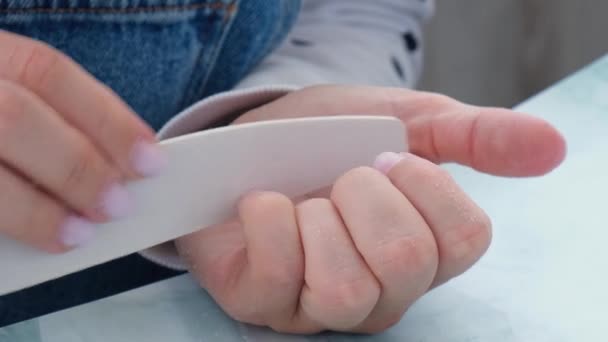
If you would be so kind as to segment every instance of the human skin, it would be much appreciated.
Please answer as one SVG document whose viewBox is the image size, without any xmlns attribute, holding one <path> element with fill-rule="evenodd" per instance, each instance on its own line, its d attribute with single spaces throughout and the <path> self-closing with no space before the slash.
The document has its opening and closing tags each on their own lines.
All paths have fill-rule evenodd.
<svg viewBox="0 0 608 342">
<path fill-rule="evenodd" d="M 398 322 L 412 303 L 433 288 L 464 272 L 482 256 L 491 241 L 490 219 L 438 164 L 445 162 L 457 162 L 483 172 L 504 176 L 541 176 L 559 165 L 565 154 L 565 142 L 561 135 L 545 121 L 509 110 L 471 106 L 440 95 L 394 88 L 328 85 L 304 88 L 242 115 L 234 124 L 280 118 L 328 115 L 388 115 L 402 119 L 407 129 L 409 151 L 388 151 L 380 156 L 373 167 L 361 166 L 342 175 L 329 187 L 303 199 L 290 199 L 279 193 L 263 191 L 246 194 L 239 203 L 239 217 L 178 239 L 175 244 L 191 266 L 192 273 L 226 311 L 235 319 L 285 332 L 310 333 L 326 330 L 362 332 L 379 332 Z M 49 252 L 61 253 L 86 243 L 94 234 L 93 224 L 127 216 L 131 203 L 122 183 L 160 173 L 164 161 L 156 145 L 154 134 L 119 97 L 66 56 L 51 47 L 31 39 L 0 31 L 0 234 Z"/>
<path fill-rule="evenodd" d="M 314 333 L 327 330 L 367 333 L 379 332 L 397 323 L 414 301 L 430 290 L 463 273 L 483 255 L 491 242 L 491 223 L 484 211 L 469 198 L 439 163 L 456 162 L 490 174 L 515 177 L 537 176 L 545 174 L 560 164 L 565 155 L 565 141 L 558 131 L 542 119 L 505 109 L 470 106 L 441 95 L 394 88 L 325 85 L 305 88 L 244 114 L 234 124 L 280 118 L 329 115 L 390 115 L 401 119 L 407 128 L 409 152 L 389 151 L 380 155 L 372 167 L 362 166 L 343 174 L 328 188 L 300 199 L 290 199 L 279 193 L 260 191 L 245 195 L 238 205 L 239 215 L 228 222 L 208 228 L 178 239 L 177 246 L 197 279 L 227 313 L 240 321 L 270 327 L 276 331 L 294 333 Z"/>
</svg>

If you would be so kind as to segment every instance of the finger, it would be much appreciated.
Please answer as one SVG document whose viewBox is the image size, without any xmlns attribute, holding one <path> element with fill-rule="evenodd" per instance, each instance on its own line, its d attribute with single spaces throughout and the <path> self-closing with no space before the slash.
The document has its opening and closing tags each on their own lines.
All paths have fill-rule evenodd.
<svg viewBox="0 0 608 342">
<path fill-rule="evenodd" d="M 447 172 L 436 165 L 426 160 L 410 154 L 385 153 L 379 156 L 376 162 L 376 166 L 387 173 L 390 180 L 410 201 L 429 225 L 435 237 L 437 243 L 439 256 L 439 265 L 434 282 L 434 286 L 441 284 L 454 277 L 464 272 L 476 262 L 488 248 L 491 240 L 491 222 L 487 215 L 457 185 Z"/>
<path fill-rule="evenodd" d="M 0 78 L 16 82 L 33 92 L 54 109 L 68 122 L 89 137 L 97 148 L 128 177 L 145 176 L 156 174 L 164 164 L 163 157 L 154 143 L 155 139 L 153 131 L 142 121 L 107 87 L 97 81 L 73 61 L 56 50 L 40 42 L 0 30 Z"/>
<path fill-rule="evenodd" d="M 42 250 L 53 253 L 60 253 L 85 243 L 94 236 L 94 228 L 89 222 L 69 213 L 54 200 L 38 190 L 6 168 L 0 167 L 0 217 L 0 233 L 13 239 Z"/>
<path fill-rule="evenodd" d="M 190 272 L 218 303 L 227 312 L 233 317 L 255 324 L 263 324 L 259 317 L 255 317 L 255 320 L 249 320 L 242 311 L 242 303 L 248 303 L 251 298 L 251 290 L 247 284 L 243 284 L 243 272 L 248 263 L 247 256 L 246 242 L 242 225 L 239 220 L 233 220 L 220 224 L 211 226 L 179 238 L 175 240 L 175 245 L 181 258 L 188 267 Z"/>
<path fill-rule="evenodd" d="M 331 198 L 341 215 L 357 248 L 381 285 L 382 292 L 378 303 L 368 318 L 357 327 L 356 331 L 371 332 L 380 331 L 397 322 L 408 306 L 425 293 L 434 279 L 437 266 L 437 249 L 431 231 L 424 220 L 404 195 L 390 183 L 388 179 L 379 172 L 370 168 L 358 168 L 347 173 L 337 180 L 331 194 Z"/>
<path fill-rule="evenodd" d="M 244 196 L 239 205 L 239 213 L 241 224 L 234 222 L 219 226 L 209 228 L 195 235 L 196 239 L 190 237 L 180 239 L 178 245 L 193 265 L 197 265 L 195 272 L 204 285 L 228 313 L 237 320 L 253 324 L 268 326 L 278 331 L 289 331 L 297 309 L 304 271 L 303 254 L 296 222 L 294 206 L 290 200 L 284 196 L 276 193 L 260 192 Z"/>
<path fill-rule="evenodd" d="M 251 290 L 250 294 L 257 312 L 264 318 L 265 324 L 278 331 L 283 331 L 289 326 L 297 309 L 298 300 L 303 280 L 304 266 L 302 249 L 295 214 L 295 209 L 291 201 L 282 194 L 267 192 L 257 192 L 247 196 L 239 203 L 239 211 L 247 244 L 247 257 L 248 263 L 243 276 Z"/>
<path fill-rule="evenodd" d="M 565 140 L 557 130 L 541 119 L 503 109 L 474 107 L 461 104 L 451 106 L 447 100 L 445 106 L 437 115 L 420 117 L 408 122 L 408 132 L 411 152 L 437 162 L 455 162 L 466 165 L 480 171 L 503 176 L 537 176 L 548 172 L 559 165 L 565 157 Z"/>
<path fill-rule="evenodd" d="M 101 220 L 119 218 L 126 214 L 130 208 L 130 202 L 127 193 L 120 184 L 116 172 L 81 134 L 58 117 L 55 112 L 36 97 L 21 87 L 5 81 L 0 81 L 0 159 L 34 183 L 40 186 L 65 203 L 76 212 L 83 214 L 92 219 Z"/>
<path fill-rule="evenodd" d="M 371 312 L 380 296 L 380 285 L 357 250 L 338 212 L 330 200 L 318 198 L 307 200 L 297 205 L 296 210 L 305 257 L 305 284 L 302 289 L 296 331 L 303 333 L 313 333 L 327 329 L 335 331 L 347 331 L 361 323 Z"/>
<path fill-rule="evenodd" d="M 550 171 L 561 163 L 566 153 L 566 144 L 562 135 L 546 121 L 527 115 L 504 109 L 471 106 L 441 95 L 396 88 L 353 86 L 330 86 L 309 87 L 257 108 L 240 116 L 236 123 L 291 117 L 345 115 L 384 115 L 398 117 L 406 124 L 410 151 L 427 159 L 437 162 L 455 162 L 470 166 L 480 171 L 505 176 L 529 176 L 540 175 Z"/>
</svg>

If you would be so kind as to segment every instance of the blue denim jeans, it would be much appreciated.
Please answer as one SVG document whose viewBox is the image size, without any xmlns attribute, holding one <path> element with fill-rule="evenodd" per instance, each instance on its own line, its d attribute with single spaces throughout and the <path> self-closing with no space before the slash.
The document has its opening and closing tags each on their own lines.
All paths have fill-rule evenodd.
<svg viewBox="0 0 608 342">
<path fill-rule="evenodd" d="M 281 42 L 293 23 L 300 7 L 300 0 L 36 0 L 0 0 L 0 29 L 17 33 L 46 42 L 70 56 L 119 95 L 145 120 L 155 129 L 159 129 L 166 121 L 189 105 L 207 96 L 230 89 Z M 172 276 L 177 274 L 152 264 L 137 255 L 133 255 L 15 293 L 0 298 L 0 326 L 23 320 L 114 294 Z"/>
</svg>

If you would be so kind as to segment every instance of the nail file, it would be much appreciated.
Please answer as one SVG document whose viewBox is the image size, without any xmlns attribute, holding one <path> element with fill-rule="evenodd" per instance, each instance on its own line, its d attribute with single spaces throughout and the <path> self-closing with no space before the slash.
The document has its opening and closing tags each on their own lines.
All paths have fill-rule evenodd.
<svg viewBox="0 0 608 342">
<path fill-rule="evenodd" d="M 168 158 L 168 165 L 159 176 L 129 183 L 127 188 L 135 200 L 136 208 L 128 218 L 98 225 L 95 239 L 86 245 L 63 254 L 53 255 L 36 250 L 0 236 L 0 295 L 26 288 L 160 244 L 234 217 L 236 203 L 241 195 L 253 190 L 279 191 L 289 196 L 298 196 L 330 184 L 341 174 L 354 167 L 370 165 L 378 154 L 385 151 L 406 151 L 405 130 L 403 124 L 397 119 L 385 117 L 346 116 L 332 117 L 276 120 L 212 129 L 164 140 L 160 144 Z"/>
</svg>

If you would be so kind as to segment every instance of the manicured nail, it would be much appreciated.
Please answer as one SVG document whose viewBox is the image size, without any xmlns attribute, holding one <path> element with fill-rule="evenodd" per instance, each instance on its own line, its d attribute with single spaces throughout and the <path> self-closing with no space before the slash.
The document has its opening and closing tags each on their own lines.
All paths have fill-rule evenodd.
<svg viewBox="0 0 608 342">
<path fill-rule="evenodd" d="M 372 166 L 384 174 L 388 174 L 393 167 L 405 158 L 405 154 L 401 153 L 400 154 L 392 152 L 384 152 L 377 156 Z"/>
<path fill-rule="evenodd" d="M 132 163 L 135 170 L 141 175 L 147 177 L 158 175 L 164 167 L 166 163 L 166 158 L 165 156 L 159 147 L 151 143 L 143 141 L 139 141 L 133 146 L 132 159 Z"/>
<path fill-rule="evenodd" d="M 74 216 L 69 216 L 62 225 L 60 229 L 60 240 L 65 246 L 70 247 L 75 247 L 80 246 L 85 244 L 93 238 L 95 231 L 93 225 L 89 222 L 81 218 Z"/>
<path fill-rule="evenodd" d="M 100 209 L 104 215 L 111 219 L 119 219 L 124 217 L 131 212 L 133 205 L 131 198 L 125 187 L 118 183 L 113 183 L 102 195 L 100 205 Z"/>
</svg>

